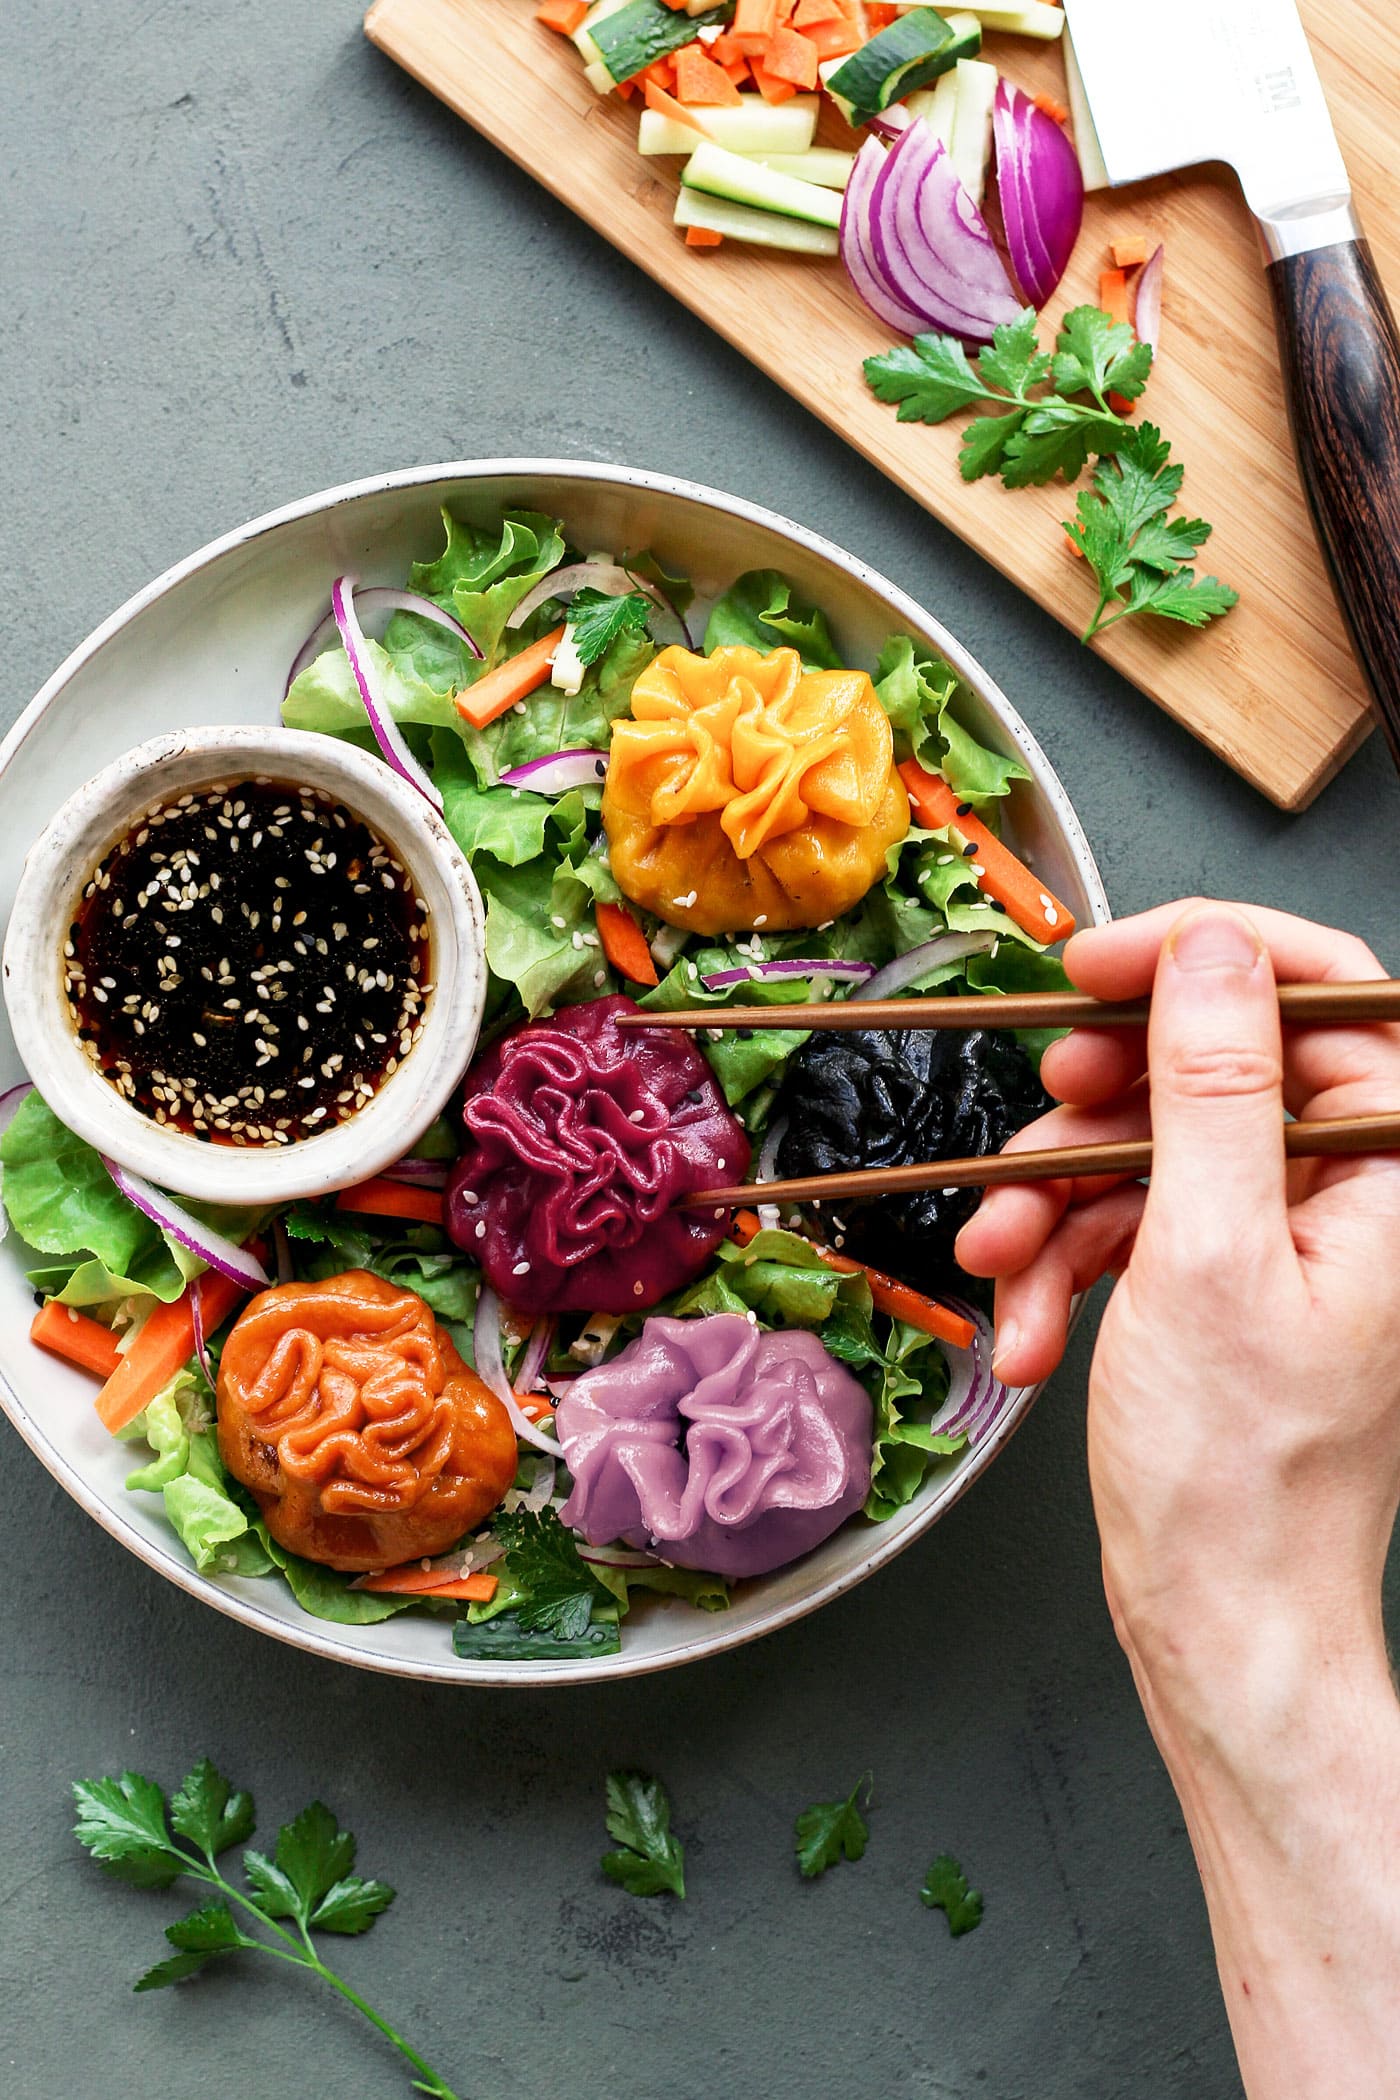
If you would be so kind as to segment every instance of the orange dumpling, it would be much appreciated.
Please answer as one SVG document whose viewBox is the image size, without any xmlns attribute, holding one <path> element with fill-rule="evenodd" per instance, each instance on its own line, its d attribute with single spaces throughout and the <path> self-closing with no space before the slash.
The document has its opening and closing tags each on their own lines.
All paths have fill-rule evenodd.
<svg viewBox="0 0 1400 2100">
<path fill-rule="evenodd" d="M 907 833 L 910 805 L 895 766 L 891 726 L 867 673 L 857 670 L 804 670 L 797 651 L 784 647 L 765 653 L 739 644 L 717 648 L 708 658 L 669 646 L 641 672 L 632 690 L 631 717 L 614 722 L 602 810 L 613 874 L 626 897 L 670 923 L 707 935 L 758 928 L 771 932 L 814 927 L 851 909 L 883 874 L 887 849 Z"/>
</svg>

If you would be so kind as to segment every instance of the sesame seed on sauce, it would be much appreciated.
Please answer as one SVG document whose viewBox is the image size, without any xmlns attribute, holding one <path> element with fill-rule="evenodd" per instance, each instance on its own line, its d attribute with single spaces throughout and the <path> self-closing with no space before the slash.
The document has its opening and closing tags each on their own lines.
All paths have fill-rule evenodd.
<svg viewBox="0 0 1400 2100">
<path fill-rule="evenodd" d="M 63 950 L 68 1008 L 86 1056 L 121 1095 L 153 1120 L 211 1142 L 276 1147 L 354 1115 L 418 1041 L 430 992 L 427 911 L 402 866 L 365 821 L 321 791 L 259 778 L 218 785 L 151 809 L 90 875 Z M 329 934 L 375 960 L 341 1001 L 324 981 Z M 284 928 L 280 893 L 292 888 L 302 905 Z M 343 1071 L 351 1058 L 360 1067 L 348 1087 Z"/>
</svg>

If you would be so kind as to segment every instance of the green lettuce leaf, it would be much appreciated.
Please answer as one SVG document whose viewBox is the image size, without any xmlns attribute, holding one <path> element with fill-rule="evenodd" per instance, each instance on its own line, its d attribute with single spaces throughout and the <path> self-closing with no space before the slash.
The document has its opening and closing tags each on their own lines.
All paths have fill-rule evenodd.
<svg viewBox="0 0 1400 2100">
<path fill-rule="evenodd" d="M 705 654 L 711 654 L 717 647 L 745 644 L 765 653 L 783 645 L 797 647 L 807 668 L 841 668 L 845 662 L 834 641 L 822 610 L 796 593 L 792 585 L 777 570 L 761 569 L 743 573 L 720 599 L 709 616 L 704 637 Z"/>
<path fill-rule="evenodd" d="M 649 1568 L 614 1568 L 592 1560 L 589 1564 L 592 1573 L 616 1599 L 619 1613 L 625 1616 L 630 1608 L 632 1592 L 637 1590 L 681 1597 L 697 1609 L 713 1612 L 727 1609 L 730 1602 L 729 1583 L 724 1577 L 697 1570 L 661 1565 Z"/>
<path fill-rule="evenodd" d="M 472 676 L 478 676 L 507 652 L 501 649 L 507 619 L 532 588 L 564 559 L 565 543 L 557 523 L 544 514 L 525 511 L 506 512 L 498 529 L 474 527 L 443 510 L 446 546 L 432 563 L 415 563 L 410 571 L 409 588 L 426 595 L 455 615 L 485 653 L 483 662 L 469 661 Z M 420 647 L 419 664 L 426 662 Z"/>
<path fill-rule="evenodd" d="M 376 748 L 354 674 L 342 647 L 329 647 L 301 672 L 282 703 L 282 720 L 287 727 L 348 738 Z M 419 727 L 461 730 L 463 725 L 449 692 L 438 691 L 417 675 L 409 658 L 393 659 L 380 642 L 367 641 L 367 655 L 377 678 L 377 690 L 389 712 L 401 728 Z"/>
<path fill-rule="evenodd" d="M 198 1369 L 188 1365 L 153 1399 L 124 1435 L 146 1440 L 155 1456 L 127 1477 L 128 1490 L 161 1492 L 167 1517 L 201 1573 L 262 1575 L 274 1565 L 259 1535 L 261 1526 L 235 1497 L 219 1453 L 213 1415 L 213 1396 Z"/>
<path fill-rule="evenodd" d="M 953 710 L 962 690 L 956 672 L 944 661 L 906 635 L 894 635 L 882 647 L 875 674 L 876 690 L 895 730 L 896 755 L 901 761 L 912 756 L 925 770 L 942 772 L 961 798 L 982 810 L 1008 793 L 1012 781 L 1029 777 L 1023 764 L 980 745 L 962 725 Z"/>
<path fill-rule="evenodd" d="M 367 1220 L 353 1220 L 330 1205 L 315 1207 L 303 1204 L 292 1208 L 285 1218 L 295 1276 L 301 1280 L 321 1280 L 361 1267 L 420 1297 L 440 1319 L 467 1326 L 473 1320 L 480 1283 L 479 1271 L 435 1226 L 394 1223 L 389 1233 L 376 1233 Z"/>
<path fill-rule="evenodd" d="M 714 1268 L 679 1295 L 671 1309 L 676 1316 L 697 1316 L 713 1312 L 754 1311 L 765 1325 L 824 1329 L 839 1307 L 868 1321 L 871 1308 L 870 1286 L 862 1273 L 833 1270 L 805 1237 L 780 1229 L 764 1229 L 745 1246 L 726 1240 L 716 1251 Z"/>
<path fill-rule="evenodd" d="M 665 1011 L 697 1006 L 801 1004 L 811 998 L 812 980 L 752 981 L 710 992 L 700 980 L 707 975 L 732 967 L 741 960 L 730 948 L 704 947 L 687 951 L 659 983 L 637 1001 L 644 1009 Z M 808 1038 L 809 1030 L 758 1029 L 747 1035 L 727 1030 L 717 1038 L 701 1037 L 698 1041 L 730 1106 L 737 1106 L 779 1073 L 792 1053 Z M 795 945 L 790 941 L 771 944 L 767 952 L 778 957 L 785 952 L 835 952 L 828 940 L 805 934 Z"/>
<path fill-rule="evenodd" d="M 292 1554 L 271 1537 L 261 1519 L 254 1526 L 269 1563 L 281 1571 L 297 1603 L 311 1616 L 345 1625 L 373 1625 L 423 1603 L 421 1598 L 386 1595 L 351 1588 L 352 1577 Z"/>
</svg>

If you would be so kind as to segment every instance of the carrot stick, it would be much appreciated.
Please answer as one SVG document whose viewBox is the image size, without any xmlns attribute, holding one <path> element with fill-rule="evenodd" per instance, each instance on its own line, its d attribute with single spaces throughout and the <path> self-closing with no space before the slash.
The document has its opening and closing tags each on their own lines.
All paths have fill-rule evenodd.
<svg viewBox="0 0 1400 2100">
<path fill-rule="evenodd" d="M 371 1215 L 411 1220 L 441 1226 L 444 1213 L 443 1196 L 439 1190 L 417 1187 L 380 1177 L 341 1190 L 336 1197 L 336 1208 Z"/>
<path fill-rule="evenodd" d="M 810 1243 L 826 1265 L 842 1273 L 862 1273 L 867 1277 L 876 1309 L 958 1347 L 970 1347 L 976 1333 L 975 1325 L 934 1300 L 878 1270 L 833 1251 L 816 1242 Z M 756 1213 L 742 1209 L 734 1214 L 731 1236 L 741 1245 L 747 1245 L 763 1227 Z"/>
<path fill-rule="evenodd" d="M 1042 91 L 1032 97 L 1033 105 L 1061 125 L 1067 123 L 1070 113 L 1068 107 L 1065 103 L 1049 93 Z"/>
<path fill-rule="evenodd" d="M 1119 268 L 1102 271 L 1099 278 L 1099 307 L 1114 320 L 1131 325 L 1125 270 Z"/>
<path fill-rule="evenodd" d="M 30 1340 L 55 1355 L 105 1380 L 113 1374 L 121 1363 L 116 1338 L 110 1329 L 69 1307 L 49 1298 L 36 1313 L 31 1323 Z"/>
<path fill-rule="evenodd" d="M 588 11 L 587 0 L 544 0 L 536 10 L 536 18 L 544 26 L 566 36 L 572 36 Z"/>
<path fill-rule="evenodd" d="M 499 1585 L 498 1577 L 485 1571 L 460 1577 L 447 1576 L 441 1569 L 424 1569 L 416 1562 L 361 1578 L 353 1587 L 359 1590 L 380 1594 L 412 1596 L 420 1595 L 431 1600 L 444 1599 L 491 1602 Z"/>
<path fill-rule="evenodd" d="M 96 1397 L 95 1406 L 104 1426 L 114 1433 L 127 1426 L 194 1355 L 194 1315 L 189 1289 L 174 1303 L 156 1305 Z M 206 1334 L 212 1334 L 228 1317 L 240 1299 L 247 1294 L 247 1286 L 211 1268 L 199 1277 L 202 1323 Z"/>
<path fill-rule="evenodd" d="M 1148 242 L 1145 236 L 1133 236 L 1113 241 L 1111 245 L 1112 263 L 1119 269 L 1126 270 L 1145 263 L 1148 258 Z"/>
<path fill-rule="evenodd" d="M 615 903 L 599 903 L 595 909 L 595 919 L 603 953 L 609 964 L 621 975 L 636 983 L 655 986 L 659 980 L 654 961 L 638 922 L 626 907 Z"/>
<path fill-rule="evenodd" d="M 941 776 L 927 773 L 911 759 L 898 766 L 920 825 L 931 830 L 951 826 L 975 852 L 967 854 L 976 869 L 979 887 L 1006 910 L 1015 923 L 1037 941 L 1049 944 L 1068 938 L 1075 930 L 1075 916 L 976 816 Z"/>
<path fill-rule="evenodd" d="M 553 656 L 566 631 L 561 625 L 487 673 L 473 684 L 454 695 L 459 714 L 474 727 L 482 730 L 548 680 Z"/>
<path fill-rule="evenodd" d="M 723 244 L 723 235 L 710 229 L 692 226 L 685 230 L 685 243 L 688 247 L 700 249 L 713 249 Z"/>
</svg>

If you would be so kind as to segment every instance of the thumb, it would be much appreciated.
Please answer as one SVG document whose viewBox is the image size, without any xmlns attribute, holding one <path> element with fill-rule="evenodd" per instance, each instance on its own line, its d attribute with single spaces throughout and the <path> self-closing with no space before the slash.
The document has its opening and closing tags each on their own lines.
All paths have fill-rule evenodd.
<svg viewBox="0 0 1400 2100">
<path fill-rule="evenodd" d="M 1159 955 L 1147 1034 L 1154 1160 L 1144 1225 L 1150 1235 L 1167 1227 L 1174 1241 L 1188 1235 L 1196 1259 L 1226 1258 L 1283 1230 L 1286 1212 L 1281 1030 L 1272 962 L 1251 921 L 1231 907 L 1208 902 L 1189 911 L 1173 926 Z"/>
</svg>

